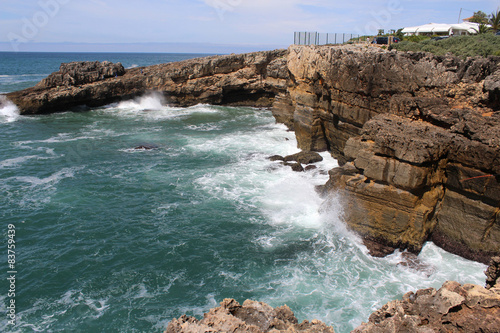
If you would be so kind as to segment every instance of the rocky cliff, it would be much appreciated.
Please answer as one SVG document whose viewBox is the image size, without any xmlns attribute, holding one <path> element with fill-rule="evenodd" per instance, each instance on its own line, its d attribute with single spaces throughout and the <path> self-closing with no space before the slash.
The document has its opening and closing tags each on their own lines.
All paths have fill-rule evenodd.
<svg viewBox="0 0 500 333">
<path fill-rule="evenodd" d="M 386 51 L 378 48 L 353 46 L 293 46 L 285 50 L 194 59 L 175 63 L 125 70 L 120 64 L 100 63 L 86 63 L 66 64 L 34 88 L 8 94 L 8 98 L 17 104 L 23 115 L 61 111 L 82 104 L 95 106 L 137 96 L 152 90 L 163 92 L 169 103 L 184 106 L 200 103 L 270 107 L 276 119 L 295 131 L 299 147 L 306 151 L 330 151 L 343 166 L 330 172 L 330 181 L 322 188 L 325 194 L 341 191 L 344 200 L 346 223 L 364 237 L 366 244 L 375 255 L 388 254 L 395 248 L 407 249 L 418 254 L 425 241 L 430 239 L 447 250 L 471 259 L 486 262 L 500 251 L 500 57 L 460 59 L 452 56 L 436 56 L 424 53 Z"/>
<path fill-rule="evenodd" d="M 245 54 L 207 57 L 141 68 L 125 70 L 121 64 L 113 64 L 106 62 L 79 62 L 61 65 L 60 70 L 42 81 L 35 87 L 7 94 L 8 98 L 17 105 L 22 114 L 32 114 L 49 113 L 67 110 L 76 106 L 85 105 L 93 107 L 139 96 L 149 91 L 162 92 L 170 103 L 182 106 L 187 106 L 200 103 L 270 107 L 276 95 L 286 89 L 287 76 L 286 65 L 286 50 L 260 52 Z"/>
<path fill-rule="evenodd" d="M 500 114 L 499 93 L 500 57 L 462 59 L 451 56 L 440 57 L 423 53 L 390 52 L 370 47 L 345 46 L 341 47 L 290 47 L 287 64 L 290 74 L 287 92 L 279 96 L 273 110 L 275 116 L 295 130 L 299 147 L 305 150 L 330 150 L 344 166 L 331 172 L 325 191 L 342 191 L 344 199 L 347 224 L 367 239 L 366 245 L 383 244 L 389 249 L 402 248 L 418 253 L 426 240 L 431 239 L 441 247 L 470 259 L 487 262 L 492 255 L 500 253 Z"/>
</svg>

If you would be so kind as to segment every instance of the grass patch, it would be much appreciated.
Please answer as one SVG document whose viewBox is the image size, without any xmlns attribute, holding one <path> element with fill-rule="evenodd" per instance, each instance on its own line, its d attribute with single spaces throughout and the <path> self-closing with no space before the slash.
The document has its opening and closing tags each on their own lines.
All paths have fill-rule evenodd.
<svg viewBox="0 0 500 333">
<path fill-rule="evenodd" d="M 429 39 L 417 42 L 405 41 L 391 45 L 391 48 L 399 51 L 411 51 L 418 52 L 418 51 L 429 52 L 438 55 L 444 55 L 449 52 L 459 57 L 464 58 L 474 56 L 479 56 L 486 57 L 492 55 L 500 56 L 500 36 L 495 36 L 494 34 L 488 33 L 489 34 L 484 34 L 468 36 L 457 36 L 448 38 L 443 40 L 435 41 Z"/>
</svg>

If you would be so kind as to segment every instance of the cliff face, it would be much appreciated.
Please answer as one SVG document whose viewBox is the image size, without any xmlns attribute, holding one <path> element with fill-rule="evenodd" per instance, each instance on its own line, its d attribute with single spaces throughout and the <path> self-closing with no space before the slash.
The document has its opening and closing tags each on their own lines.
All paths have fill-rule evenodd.
<svg viewBox="0 0 500 333">
<path fill-rule="evenodd" d="M 344 194 L 348 225 L 366 238 L 368 246 L 374 242 L 393 248 L 406 248 L 413 252 L 419 252 L 423 244 L 429 237 L 443 248 L 471 259 L 487 262 L 492 255 L 500 253 L 500 116 L 498 98 L 499 58 L 478 58 L 462 60 L 450 56 L 441 57 L 420 53 L 387 52 L 376 48 L 347 47 L 290 47 L 288 61 L 290 76 L 288 91 L 279 96 L 273 110 L 275 116 L 296 131 L 299 148 L 306 150 L 330 150 L 344 166 L 331 172 L 326 190 L 340 191 Z"/>
<path fill-rule="evenodd" d="M 245 105 L 263 107 L 272 105 L 275 95 L 285 90 L 287 77 L 286 64 L 286 49 L 245 54 L 207 57 L 147 67 L 124 70 L 121 64 L 99 63 L 80 63 L 62 64 L 59 72 L 53 73 L 33 88 L 7 94 L 8 98 L 17 105 L 22 114 L 36 114 L 63 111 L 79 105 L 100 106 L 119 100 L 132 98 L 150 91 L 161 91 L 172 104 L 186 106 L 202 103 L 234 105 Z"/>
<path fill-rule="evenodd" d="M 423 53 L 388 52 L 378 48 L 350 46 L 333 47 L 293 46 L 285 50 L 194 59 L 180 62 L 126 70 L 119 64 L 101 63 L 86 63 L 66 64 L 34 88 L 8 94 L 8 98 L 16 104 L 24 115 L 60 111 L 79 105 L 97 106 L 140 95 L 151 90 L 162 92 L 170 103 L 183 106 L 201 103 L 271 107 L 275 118 L 296 132 L 299 148 L 308 151 L 330 150 L 343 167 L 330 171 L 330 180 L 324 187 L 324 192 L 341 191 L 345 200 L 346 224 L 363 236 L 368 247 L 384 255 L 397 247 L 417 253 L 428 238 L 447 250 L 471 259 L 487 262 L 492 255 L 500 254 L 500 57 L 460 59 L 450 56 L 439 57 Z"/>
</svg>

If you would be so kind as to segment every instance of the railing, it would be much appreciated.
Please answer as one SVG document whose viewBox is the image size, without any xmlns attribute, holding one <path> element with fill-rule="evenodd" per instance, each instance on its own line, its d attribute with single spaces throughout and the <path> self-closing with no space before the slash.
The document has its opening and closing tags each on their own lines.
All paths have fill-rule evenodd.
<svg viewBox="0 0 500 333">
<path fill-rule="evenodd" d="M 316 45 L 339 44 L 343 44 L 349 42 L 358 42 L 360 38 L 360 34 L 340 33 L 329 33 L 307 32 L 294 32 L 294 45 Z"/>
</svg>

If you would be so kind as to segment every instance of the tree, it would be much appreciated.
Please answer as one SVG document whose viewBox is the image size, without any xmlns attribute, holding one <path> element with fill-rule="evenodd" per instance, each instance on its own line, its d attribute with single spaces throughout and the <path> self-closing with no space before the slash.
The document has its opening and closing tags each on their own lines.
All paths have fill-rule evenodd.
<svg viewBox="0 0 500 333">
<path fill-rule="evenodd" d="M 488 19 L 487 14 L 481 11 L 476 11 L 478 12 L 474 12 L 474 14 L 469 20 L 469 22 L 472 22 L 482 24 L 488 24 Z"/>
<path fill-rule="evenodd" d="M 384 29 L 379 29 L 378 32 L 378 36 L 380 36 L 384 35 L 385 32 Z"/>
<path fill-rule="evenodd" d="M 404 34 L 402 32 L 403 28 L 401 28 L 397 30 L 395 35 L 402 41 L 404 40 Z"/>
<path fill-rule="evenodd" d="M 477 33 L 478 34 L 483 34 L 487 33 L 490 29 L 490 27 L 485 24 L 480 24 L 478 28 L 479 29 L 473 28 Z"/>
<path fill-rule="evenodd" d="M 494 31 L 496 33 L 500 28 L 500 11 L 498 10 L 497 9 L 496 13 L 492 13 L 490 19 L 489 18 L 489 23 Z"/>
</svg>

